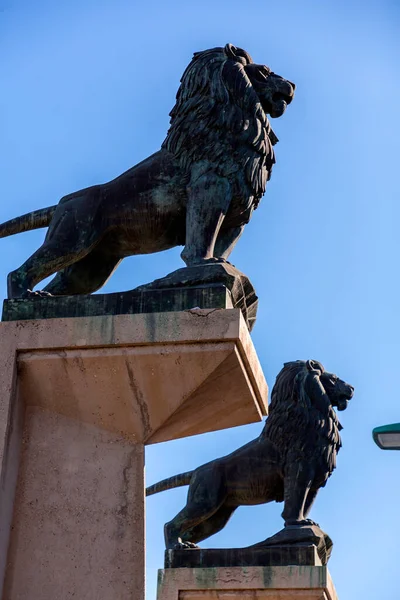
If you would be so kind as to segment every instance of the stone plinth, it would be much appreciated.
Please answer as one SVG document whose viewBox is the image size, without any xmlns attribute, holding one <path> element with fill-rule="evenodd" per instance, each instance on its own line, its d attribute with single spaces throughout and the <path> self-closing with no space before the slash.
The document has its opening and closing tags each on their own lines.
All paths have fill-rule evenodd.
<svg viewBox="0 0 400 600">
<path fill-rule="evenodd" d="M 3 586 L 2 600 L 62 600 L 74 597 L 89 600 L 144 600 L 144 496 L 143 445 L 261 420 L 267 409 L 267 387 L 240 309 L 226 310 L 196 310 L 179 312 L 5 322 L 0 325 L 0 581 Z"/>
<path fill-rule="evenodd" d="M 167 569 L 159 571 L 157 600 L 306 600 L 338 600 L 334 587 L 327 568 L 323 566 L 283 566 L 281 567 L 247 567 L 193 568 Z"/>
<path fill-rule="evenodd" d="M 258 299 L 254 289 L 248 278 L 229 263 L 208 263 L 203 265 L 181 268 L 162 278 L 130 291 L 106 294 L 40 297 L 33 295 L 29 297 L 5 300 L 3 306 L 2 320 L 7 321 L 75 317 L 85 317 L 127 314 L 145 314 L 159 312 L 177 312 L 196 308 L 207 309 L 237 308 L 241 310 L 246 323 L 251 332 L 257 316 Z"/>
<path fill-rule="evenodd" d="M 141 286 L 134 292 L 145 291 L 168 290 L 188 290 L 199 286 L 207 288 L 223 285 L 227 290 L 234 308 L 240 308 L 250 331 L 252 330 L 256 319 L 258 304 L 258 299 L 251 283 L 246 275 L 241 272 L 232 264 L 225 262 L 207 262 L 202 264 L 181 268 L 167 275 L 148 284 Z"/>
<path fill-rule="evenodd" d="M 275 546 L 260 548 L 253 547 L 245 548 L 209 549 L 169 549 L 165 551 L 165 568 L 202 568 L 225 567 L 276 566 L 296 565 L 301 566 L 320 566 L 322 563 L 319 555 L 317 545 L 307 544 Z"/>
<path fill-rule="evenodd" d="M 2 321 L 8 321 L 74 317 L 85 317 L 127 314 L 145 314 L 157 312 L 175 312 L 192 309 L 197 307 L 202 309 L 233 308 L 231 294 L 223 283 L 214 285 L 183 288 L 152 290 L 137 290 L 119 293 L 89 295 L 85 296 L 80 295 L 57 297 L 35 297 L 5 300 L 3 304 Z"/>
</svg>

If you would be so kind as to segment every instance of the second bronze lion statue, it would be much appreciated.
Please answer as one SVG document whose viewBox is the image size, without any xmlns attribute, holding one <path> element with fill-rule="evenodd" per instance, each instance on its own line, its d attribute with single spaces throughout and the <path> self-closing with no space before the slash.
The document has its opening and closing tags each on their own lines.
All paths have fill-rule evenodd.
<svg viewBox="0 0 400 600">
<path fill-rule="evenodd" d="M 29 295 L 34 286 L 50 275 L 58 273 L 44 290 L 54 295 L 90 294 L 99 289 L 124 257 L 161 251 L 179 245 L 185 245 L 181 256 L 188 266 L 215 260 L 226 260 L 263 194 L 275 160 L 273 146 L 277 139 L 271 129 L 267 116 L 280 117 L 293 98 L 295 85 L 273 73 L 267 66 L 254 64 L 248 53 L 228 43 L 224 48 L 220 47 L 196 53 L 183 75 L 175 106 L 171 113 L 171 125 L 162 149 L 110 182 L 84 189 L 63 197 L 57 205 L 38 210 L 0 225 L 0 238 L 40 227 L 49 227 L 44 243 L 22 266 L 8 275 L 8 298 L 16 298 Z"/>
<path fill-rule="evenodd" d="M 328 371 L 316 360 L 287 362 L 278 376 L 272 392 L 269 417 L 260 436 L 229 455 L 206 464 L 192 471 L 162 481 L 146 489 L 146 496 L 179 486 L 189 485 L 187 504 L 174 519 L 165 525 L 165 539 L 167 549 L 178 546 L 191 547 L 222 529 L 238 506 L 284 501 L 283 517 L 287 526 L 313 524 L 307 517 L 319 489 L 324 486 L 336 465 L 336 455 L 341 446 L 340 432 L 341 426 L 333 409 L 344 410 L 355 389 Z"/>
</svg>

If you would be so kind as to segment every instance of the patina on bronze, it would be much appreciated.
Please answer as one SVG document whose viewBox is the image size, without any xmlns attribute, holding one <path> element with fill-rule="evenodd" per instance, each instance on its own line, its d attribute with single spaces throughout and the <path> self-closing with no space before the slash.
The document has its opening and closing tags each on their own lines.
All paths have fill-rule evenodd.
<svg viewBox="0 0 400 600">
<path fill-rule="evenodd" d="M 206 464 L 194 470 L 162 481 L 148 488 L 145 494 L 150 495 L 179 486 L 189 485 L 187 504 L 174 519 L 165 525 L 165 539 L 167 549 L 180 548 L 195 548 L 196 544 L 221 530 L 238 506 L 284 501 L 282 516 L 285 522 L 285 529 L 262 543 L 260 547 L 310 542 L 315 538 L 320 539 L 323 547 L 321 554 L 330 552 L 332 544 L 329 539 L 315 523 L 307 518 L 319 489 L 324 486 L 336 465 L 336 456 L 341 446 L 340 432 L 341 426 L 333 409 L 344 410 L 353 396 L 354 388 L 329 372 L 317 361 L 299 361 L 287 363 L 278 375 L 272 393 L 269 416 L 260 436 L 231 454 Z"/>
<path fill-rule="evenodd" d="M 160 251 L 184 244 L 182 258 L 188 266 L 217 261 L 226 261 L 263 194 L 275 160 L 273 147 L 277 139 L 266 116 L 280 117 L 294 97 L 294 84 L 273 73 L 268 67 L 254 63 L 247 52 L 228 43 L 224 48 L 220 47 L 196 53 L 183 75 L 175 106 L 171 113 L 171 125 L 162 149 L 110 182 L 81 190 L 63 197 L 57 205 L 38 210 L 0 225 L 0 238 L 40 227 L 49 227 L 44 243 L 22 266 L 8 275 L 8 298 L 19 298 L 30 294 L 35 285 L 52 274 L 57 273 L 44 292 L 55 295 L 91 294 L 102 287 L 123 257 Z"/>
</svg>

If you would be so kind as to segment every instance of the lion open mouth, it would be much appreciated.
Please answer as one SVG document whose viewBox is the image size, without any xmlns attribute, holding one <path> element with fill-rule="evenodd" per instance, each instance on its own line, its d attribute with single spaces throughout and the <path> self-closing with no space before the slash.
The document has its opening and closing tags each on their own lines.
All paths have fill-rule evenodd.
<svg viewBox="0 0 400 600">
<path fill-rule="evenodd" d="M 269 112 L 272 118 L 277 118 L 283 115 L 288 105 L 292 102 L 293 96 L 289 94 L 281 92 L 276 92 L 272 94 L 271 102 L 271 106 Z"/>
<path fill-rule="evenodd" d="M 353 393 L 348 393 L 350 394 L 343 394 L 338 397 L 336 405 L 338 410 L 338 411 L 342 411 L 346 409 L 348 406 L 349 401 L 352 397 Z"/>
<path fill-rule="evenodd" d="M 280 91 L 276 91 L 270 96 L 270 100 L 266 102 L 266 112 L 269 113 L 272 118 L 278 118 L 283 115 L 288 105 L 292 102 L 294 96 L 294 92 L 292 88 L 291 93 Z M 287 84 L 285 87 L 287 88 Z"/>
<path fill-rule="evenodd" d="M 279 92 L 275 92 L 272 97 L 273 103 L 277 104 L 284 101 L 286 107 L 288 105 L 292 102 L 293 98 L 293 94 L 291 97 L 290 95 Z"/>
<path fill-rule="evenodd" d="M 338 411 L 342 411 L 346 409 L 348 405 L 348 399 L 344 397 L 338 400 L 337 407 Z"/>
</svg>

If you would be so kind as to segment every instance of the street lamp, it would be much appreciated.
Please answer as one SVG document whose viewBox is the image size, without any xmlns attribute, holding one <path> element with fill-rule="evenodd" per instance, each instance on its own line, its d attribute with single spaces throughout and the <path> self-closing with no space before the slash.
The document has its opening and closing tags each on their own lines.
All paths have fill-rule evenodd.
<svg viewBox="0 0 400 600">
<path fill-rule="evenodd" d="M 394 423 L 396 424 L 391 424 L 374 428 L 373 431 L 373 438 L 378 447 L 385 450 L 400 450 L 400 423 Z"/>
</svg>

